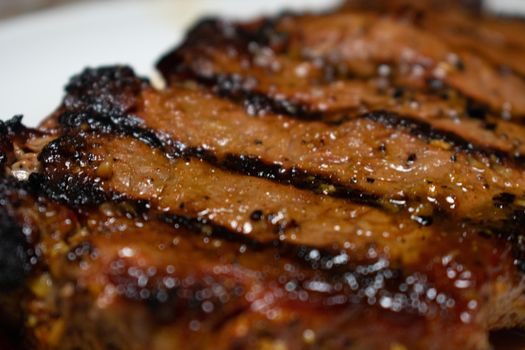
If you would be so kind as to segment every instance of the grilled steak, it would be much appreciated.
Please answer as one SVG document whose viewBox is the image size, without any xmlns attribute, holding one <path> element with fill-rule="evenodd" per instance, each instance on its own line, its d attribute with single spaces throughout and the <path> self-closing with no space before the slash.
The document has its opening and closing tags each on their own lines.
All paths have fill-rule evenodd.
<svg viewBox="0 0 525 350">
<path fill-rule="evenodd" d="M 488 331 L 525 325 L 523 277 L 525 270 L 525 126 L 525 40 L 516 34 L 525 29 L 524 21 L 485 15 L 476 1 L 350 0 L 337 10 L 319 14 L 288 14 L 239 24 L 212 18 L 199 22 L 189 33 L 184 43 L 163 57 L 157 64 L 168 85 L 160 91 L 125 66 L 88 69 L 70 80 L 61 106 L 36 129 L 25 128 L 19 116 L 0 124 L 0 303 L 2 327 L 17 342 L 30 349 L 287 349 L 489 349 Z"/>
</svg>

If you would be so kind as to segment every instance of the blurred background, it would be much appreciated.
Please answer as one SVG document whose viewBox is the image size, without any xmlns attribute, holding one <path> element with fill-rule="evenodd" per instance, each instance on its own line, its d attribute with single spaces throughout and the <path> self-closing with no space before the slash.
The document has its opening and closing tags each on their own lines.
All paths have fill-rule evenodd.
<svg viewBox="0 0 525 350">
<path fill-rule="evenodd" d="M 29 125 L 35 125 L 56 107 L 61 98 L 63 86 L 73 74 L 78 73 L 85 67 L 120 63 L 131 65 L 139 74 L 155 78 L 154 64 L 161 54 L 173 46 L 181 39 L 188 27 L 200 17 L 207 15 L 218 15 L 236 18 L 247 18 L 265 14 L 270 14 L 287 9 L 318 9 L 329 8 L 343 0 L 98 0 L 0 0 L 0 119 L 6 119 L 17 114 L 24 114 L 24 122 Z M 514 13 L 525 13 L 525 0 L 487 0 L 487 6 L 494 10 Z"/>
</svg>

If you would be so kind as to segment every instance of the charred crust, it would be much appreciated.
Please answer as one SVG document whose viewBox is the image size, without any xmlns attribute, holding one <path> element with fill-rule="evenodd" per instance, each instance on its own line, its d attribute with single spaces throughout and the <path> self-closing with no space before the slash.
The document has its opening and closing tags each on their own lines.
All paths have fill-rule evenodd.
<svg viewBox="0 0 525 350">
<path fill-rule="evenodd" d="M 242 39 L 240 40 L 248 50 L 252 49 L 256 45 L 260 47 L 269 47 L 275 52 L 282 52 L 288 47 L 289 39 L 288 34 L 278 30 L 277 26 L 282 17 L 290 14 L 283 14 L 270 18 L 265 18 L 247 25 L 237 26 L 237 36 Z"/>
<path fill-rule="evenodd" d="M 135 116 L 131 115 L 116 113 L 95 114 L 84 112 L 65 112 L 59 116 L 59 122 L 62 127 L 73 130 L 80 130 L 84 128 L 97 131 L 104 134 L 121 135 L 129 136 L 137 139 L 155 148 L 162 148 L 162 142 L 154 132 L 143 127 L 143 122 Z"/>
<path fill-rule="evenodd" d="M 509 208 L 511 212 L 505 220 L 501 221 L 497 227 L 485 228 L 484 233 L 488 238 L 495 237 L 506 242 L 510 245 L 513 257 L 514 257 L 514 264 L 520 272 L 525 273 L 525 235 L 523 228 L 525 225 L 525 210 L 522 208 L 517 208 L 515 205 L 508 203 L 510 198 L 504 198 L 506 203 L 505 206 Z"/>
<path fill-rule="evenodd" d="M 434 140 L 443 141 L 459 151 L 480 155 L 484 157 L 495 158 L 500 161 L 507 161 L 521 166 L 524 162 L 523 156 L 514 156 L 500 150 L 475 144 L 455 133 L 434 128 L 430 123 L 386 111 L 377 111 L 365 114 L 361 117 L 384 125 L 389 127 L 402 129 L 419 138 L 430 141 Z"/>
<path fill-rule="evenodd" d="M 469 99 L 466 100 L 466 114 L 470 117 L 475 119 L 484 120 L 485 120 L 489 111 L 486 106 L 484 106 L 477 102 L 469 98 Z"/>
<path fill-rule="evenodd" d="M 35 136 L 41 136 L 45 133 L 39 130 L 28 128 L 22 124 L 23 117 L 21 115 L 17 115 L 5 121 L 0 121 L 0 176 L 3 172 L 3 170 L 14 158 L 13 150 L 14 152 L 13 143 L 17 143 L 23 144 L 29 138 Z"/>
<path fill-rule="evenodd" d="M 156 65 L 157 69 L 159 70 L 166 81 L 170 81 L 170 79 L 174 74 L 181 75 L 183 72 L 188 73 L 185 64 L 185 51 L 191 49 L 199 50 L 200 47 L 207 45 L 218 46 L 218 45 L 229 46 L 234 45 L 235 29 L 231 23 L 213 17 L 209 17 L 201 20 L 190 29 L 188 33 L 185 41 L 182 45 L 160 58 Z"/>
<path fill-rule="evenodd" d="M 109 201 L 114 201 L 123 200 L 122 196 L 106 191 L 101 184 L 85 174 L 81 176 L 72 175 L 69 161 L 73 160 L 77 162 L 83 161 L 87 161 L 86 157 L 89 157 L 89 153 L 85 151 L 85 146 L 83 138 L 79 136 L 64 136 L 50 143 L 43 149 L 38 158 L 42 165 L 43 173 L 32 173 L 28 180 L 32 188 L 40 194 L 60 203 L 64 203 L 76 208 L 88 206 L 94 206 Z"/>
<path fill-rule="evenodd" d="M 493 197 L 493 201 L 495 206 L 498 208 L 502 209 L 509 206 L 514 203 L 515 199 L 516 199 L 516 195 L 507 192 L 503 192 Z"/>
<path fill-rule="evenodd" d="M 8 291 L 21 287 L 31 269 L 29 249 L 25 236 L 20 225 L 9 208 L 12 203 L 9 194 L 14 191 L 23 191 L 24 183 L 15 182 L 12 178 L 0 179 L 0 288 L 4 291 Z"/>
<path fill-rule="evenodd" d="M 21 229 L 11 216 L 8 215 L 5 209 L 0 208 L 0 288 L 3 290 L 12 290 L 22 285 L 30 269 L 29 256 L 27 251 L 28 247 Z"/>
<path fill-rule="evenodd" d="M 34 173 L 29 176 L 29 181 L 32 187 L 40 194 L 56 202 L 69 205 L 74 208 L 80 209 L 84 207 L 89 207 L 96 206 L 104 202 L 121 200 L 122 196 L 112 195 L 96 184 L 92 182 L 90 178 L 81 178 L 67 174 L 60 176 L 48 176 Z"/>
<path fill-rule="evenodd" d="M 132 69 L 126 66 L 110 66 L 93 69 L 88 67 L 81 73 L 72 78 L 65 88 L 66 95 L 63 101 L 63 109 L 67 111 L 81 111 L 89 113 L 102 114 L 123 114 L 135 110 L 141 90 L 149 84 L 147 80 L 137 77 Z"/>
<path fill-rule="evenodd" d="M 239 75 L 223 74 L 210 78 L 197 78 L 198 80 L 207 85 L 213 86 L 219 96 L 226 97 L 243 104 L 248 115 L 256 116 L 271 113 L 288 115 L 305 120 L 323 120 L 323 114 L 319 112 L 313 111 L 307 106 L 293 102 L 284 98 L 277 99 L 269 97 L 268 95 L 254 91 L 250 86 L 254 84 Z"/>
<path fill-rule="evenodd" d="M 0 120 L 0 174 L 2 174 L 4 169 L 7 164 L 8 156 L 8 152 L 12 151 L 12 146 L 10 141 L 8 137 L 8 131 L 6 126 L 4 122 Z"/>
<path fill-rule="evenodd" d="M 229 74 L 222 74 L 207 78 L 203 76 L 196 77 L 200 82 L 213 87 L 217 94 L 221 97 L 226 97 L 243 104 L 247 114 L 254 116 L 272 113 L 290 115 L 303 119 L 312 119 L 314 120 L 322 118 L 322 114 L 310 112 L 308 108 L 285 99 L 277 100 L 270 97 L 262 93 L 255 92 L 252 87 L 255 83 L 239 75 Z"/>
<path fill-rule="evenodd" d="M 223 226 L 217 225 L 202 217 L 190 217 L 182 215 L 177 215 L 169 213 L 170 214 L 161 214 L 159 217 L 160 220 L 176 228 L 180 228 L 183 227 L 199 234 L 204 234 L 219 239 L 242 244 L 248 247 L 252 250 L 261 250 L 265 245 L 252 238 L 245 235 L 240 235 L 227 229 Z"/>
<path fill-rule="evenodd" d="M 283 51 L 287 46 L 288 42 L 288 38 L 287 34 L 277 30 L 277 26 L 280 16 L 269 19 L 265 19 L 247 24 L 242 25 L 212 17 L 204 18 L 191 28 L 187 35 L 185 42 L 176 49 L 170 52 L 164 56 L 157 62 L 156 67 L 168 82 L 173 75 L 182 75 L 189 73 L 185 63 L 185 56 L 187 51 L 194 50 L 199 51 L 211 47 L 229 48 L 234 49 L 237 54 L 246 57 L 250 57 L 251 50 L 263 47 L 269 47 L 274 51 Z"/>
<path fill-rule="evenodd" d="M 268 164 L 256 156 L 227 154 L 219 165 L 228 170 L 238 172 L 243 174 L 267 179 L 282 183 L 292 185 L 300 189 L 304 189 L 319 193 L 350 200 L 357 203 L 373 206 L 379 206 L 379 197 L 375 195 L 359 191 L 348 187 L 342 184 L 337 183 L 330 179 L 323 176 L 311 173 L 296 167 L 289 168 L 285 168 L 277 164 Z"/>
</svg>

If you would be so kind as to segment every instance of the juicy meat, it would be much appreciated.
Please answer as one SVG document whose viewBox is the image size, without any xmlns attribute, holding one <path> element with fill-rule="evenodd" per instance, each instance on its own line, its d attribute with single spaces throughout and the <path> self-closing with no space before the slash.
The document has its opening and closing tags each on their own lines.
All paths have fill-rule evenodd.
<svg viewBox="0 0 525 350">
<path fill-rule="evenodd" d="M 244 24 L 208 19 L 192 28 L 185 42 L 158 62 L 168 86 L 158 91 L 127 67 L 88 68 L 69 82 L 62 105 L 36 129 L 25 128 L 18 117 L 0 124 L 0 301 L 2 327 L 26 349 L 290 349 L 487 349 L 489 330 L 525 325 L 525 300 L 523 296 L 525 201 L 525 131 L 521 119 L 525 116 L 524 41 L 516 34 L 525 26 L 521 20 L 498 18 L 481 12 L 478 1 L 400 1 L 351 0 L 335 11 L 318 14 L 287 14 Z"/>
</svg>

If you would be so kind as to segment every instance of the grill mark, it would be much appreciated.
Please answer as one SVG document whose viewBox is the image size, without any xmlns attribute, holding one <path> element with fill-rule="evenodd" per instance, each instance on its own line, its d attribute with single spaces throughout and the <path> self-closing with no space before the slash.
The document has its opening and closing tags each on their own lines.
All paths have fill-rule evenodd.
<svg viewBox="0 0 525 350">
<path fill-rule="evenodd" d="M 215 164 L 221 168 L 243 174 L 267 179 L 299 188 L 312 191 L 318 194 L 323 194 L 332 196 L 338 198 L 346 199 L 356 203 L 368 205 L 374 207 L 379 207 L 380 196 L 360 191 L 338 183 L 324 176 L 313 174 L 297 167 L 288 168 L 288 169 L 276 164 L 268 164 L 256 156 L 246 155 L 227 154 L 223 160 Z"/>
<path fill-rule="evenodd" d="M 512 155 L 506 152 L 497 149 L 476 144 L 464 138 L 453 132 L 437 129 L 433 127 L 431 123 L 409 117 L 399 115 L 395 113 L 386 111 L 377 111 L 363 114 L 361 117 L 381 124 L 386 126 L 405 130 L 415 136 L 430 141 L 444 141 L 453 147 L 457 150 L 473 154 L 478 154 L 485 157 L 491 158 L 495 158 L 500 161 L 506 161 L 514 164 L 520 166 L 524 165 L 525 161 L 525 156 L 521 155 Z"/>
<path fill-rule="evenodd" d="M 0 288 L 4 291 L 11 291 L 22 287 L 32 268 L 32 264 L 31 260 L 34 256 L 32 251 L 29 246 L 27 239 L 17 218 L 12 206 L 12 196 L 17 196 L 17 192 L 23 196 L 26 195 L 29 188 L 25 182 L 19 182 L 11 177 L 0 178 Z"/>
<path fill-rule="evenodd" d="M 307 106 L 282 98 L 273 98 L 264 93 L 251 90 L 244 87 L 247 84 L 245 79 L 238 75 L 224 74 L 213 77 L 205 77 L 195 76 L 196 80 L 208 86 L 212 86 L 214 91 L 221 97 L 230 99 L 235 102 L 243 104 L 248 114 L 254 116 L 266 113 L 281 114 L 295 117 L 304 120 L 318 121 L 325 119 L 325 115 L 321 112 L 313 111 Z"/>
<path fill-rule="evenodd" d="M 58 119 L 61 126 L 67 129 L 82 129 L 83 126 L 86 126 L 93 130 L 99 131 L 103 133 L 110 134 L 115 131 L 121 134 L 129 136 L 139 140 L 154 148 L 163 148 L 163 144 L 154 131 L 144 128 L 143 123 L 140 119 L 129 114 L 111 113 L 102 114 L 96 113 L 67 111 L 61 114 Z M 79 138 L 78 140 L 70 140 L 74 143 L 81 142 Z"/>
</svg>

